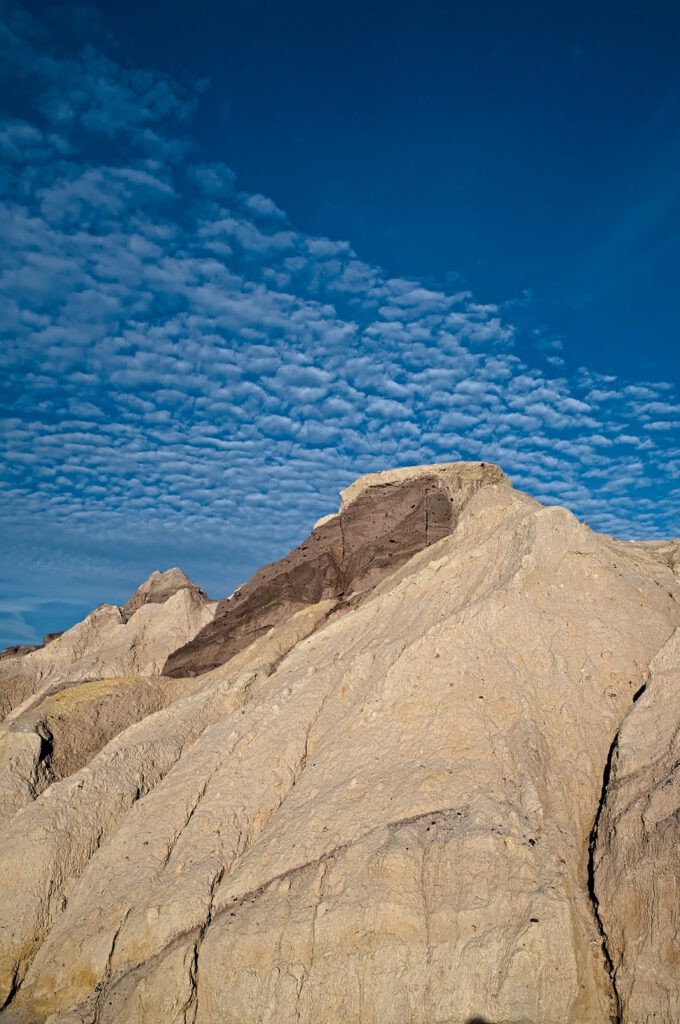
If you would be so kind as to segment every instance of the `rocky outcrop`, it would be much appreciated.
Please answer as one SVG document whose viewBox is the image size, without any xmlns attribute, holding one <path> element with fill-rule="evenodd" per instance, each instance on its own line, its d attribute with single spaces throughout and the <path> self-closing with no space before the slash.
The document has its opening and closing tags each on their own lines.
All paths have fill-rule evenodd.
<svg viewBox="0 0 680 1024">
<path fill-rule="evenodd" d="M 594 849 L 593 880 L 602 926 L 603 941 L 610 961 L 620 1020 L 672 1024 L 680 1018 L 680 629 L 676 631 L 651 663 L 649 676 L 636 695 L 636 701 L 618 731 L 612 745 Z"/>
<path fill-rule="evenodd" d="M 44 692 L 57 683 L 117 677 L 137 674 L 146 675 L 159 673 L 169 654 L 181 647 L 212 619 L 216 605 L 178 569 L 164 573 L 154 573 L 136 592 L 124 608 L 103 604 L 69 630 L 54 637 L 49 644 L 19 656 L 5 658 L 0 664 L 0 716 L 5 717 L 13 709 L 39 692 Z"/>
<path fill-rule="evenodd" d="M 120 732 L 83 764 L 74 762 L 6 822 L 0 834 L 0 997 L 6 1004 L 1 1022 L 65 1024 L 322 1024 L 470 1024 L 471 1020 L 542 1024 L 598 1024 L 677 1020 L 678 981 L 672 978 L 677 904 L 674 836 L 675 672 L 680 615 L 680 583 L 667 548 L 623 543 L 593 533 L 562 508 L 546 509 L 514 489 L 496 466 L 451 464 L 363 478 L 345 493 L 339 514 L 318 524 L 308 542 L 241 588 L 165 668 L 188 675 L 152 676 L 154 687 L 177 686 L 166 705 Z"/>
<path fill-rule="evenodd" d="M 175 567 L 163 572 L 155 571 L 150 576 L 136 591 L 126 604 L 122 606 L 121 611 L 126 619 L 130 618 L 138 609 L 147 604 L 163 604 L 171 598 L 181 590 L 188 590 L 202 602 L 208 602 L 207 595 L 180 569 Z"/>
<path fill-rule="evenodd" d="M 46 634 L 43 639 L 42 643 L 29 645 L 16 645 L 6 648 L 0 652 L 0 660 L 11 657 L 21 656 L 30 653 L 43 647 L 55 639 L 62 635 L 62 631 L 57 631 Z"/>
<path fill-rule="evenodd" d="M 399 470 L 367 476 L 343 492 L 340 511 L 320 521 L 305 542 L 280 561 L 260 569 L 248 583 L 218 605 L 214 620 L 184 647 L 177 650 L 168 658 L 163 673 L 176 676 L 195 675 L 217 667 L 300 607 L 323 600 L 342 598 L 345 605 L 362 597 L 409 558 L 453 531 L 462 508 L 479 487 L 506 479 L 497 466 L 482 464 L 459 464 L 455 474 L 437 465 L 418 472 Z"/>
<path fill-rule="evenodd" d="M 198 685 L 192 680 L 172 680 L 161 677 L 132 676 L 62 684 L 54 687 L 0 724 L 0 825 L 54 782 L 76 771 L 83 766 L 116 735 L 132 724 L 195 690 Z"/>
<path fill-rule="evenodd" d="M 81 767 L 118 733 L 136 721 L 195 689 L 193 682 L 163 679 L 158 675 L 169 652 L 196 634 L 212 617 L 216 605 L 179 570 L 152 574 L 123 609 L 104 604 L 71 630 L 52 638 L 50 645 L 4 660 L 0 665 L 0 699 L 6 717 L 0 725 L 0 823 L 36 797 L 48 785 Z"/>
</svg>

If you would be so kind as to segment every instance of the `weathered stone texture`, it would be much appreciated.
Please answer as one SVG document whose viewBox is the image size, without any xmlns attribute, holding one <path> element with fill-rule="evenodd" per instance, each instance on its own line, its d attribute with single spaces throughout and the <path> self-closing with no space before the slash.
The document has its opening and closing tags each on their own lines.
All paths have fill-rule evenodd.
<svg viewBox="0 0 680 1024">
<path fill-rule="evenodd" d="M 598 1024 L 678 1021 L 680 1014 L 676 760 L 680 718 L 677 668 L 680 586 L 671 545 L 628 544 L 595 534 L 562 508 L 545 508 L 515 490 L 497 467 L 461 463 L 364 477 L 345 492 L 339 513 L 320 522 L 306 543 L 282 561 L 259 572 L 155 669 L 108 687 L 109 714 L 128 685 L 137 720 L 78 762 L 74 731 L 65 728 L 61 772 L 8 816 L 0 835 L 0 995 L 7 1024 L 461 1024 L 479 1018 L 497 1024 Z M 27 734 L 55 715 L 46 692 L 20 714 Z M 73 688 L 73 715 L 104 700 L 104 693 L 78 696 Z M 141 605 L 125 628 L 151 607 L 165 617 L 185 587 L 162 605 Z M 154 714 L 144 710 L 150 693 L 167 693 Z"/>
</svg>

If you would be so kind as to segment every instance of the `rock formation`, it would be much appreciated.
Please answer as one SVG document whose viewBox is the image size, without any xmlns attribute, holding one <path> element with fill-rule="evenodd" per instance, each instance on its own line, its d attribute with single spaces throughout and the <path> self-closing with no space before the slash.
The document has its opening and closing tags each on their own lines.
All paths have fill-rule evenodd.
<svg viewBox="0 0 680 1024">
<path fill-rule="evenodd" d="M 593 532 L 564 509 L 543 507 L 515 489 L 495 465 L 455 463 L 365 476 L 343 493 L 340 512 L 319 522 L 306 542 L 215 606 L 183 576 L 148 581 L 122 610 L 105 605 L 47 647 L 0 662 L 0 686 L 8 713 L 0 739 L 0 772 L 5 818 L 0 835 L 0 1022 L 11 1024 L 469 1024 L 473 1019 L 506 1024 L 670 1024 L 680 1019 L 679 701 L 680 543 L 625 543 Z"/>
<path fill-rule="evenodd" d="M 648 677 L 636 695 L 636 702 L 614 738 L 606 771 L 606 785 L 597 830 L 594 869 L 594 884 L 615 986 L 615 996 L 621 1021 L 680 1021 L 680 629 L 676 631 L 652 661 Z"/>
<path fill-rule="evenodd" d="M 151 575 L 135 592 L 126 604 L 120 609 L 126 619 L 131 618 L 142 606 L 150 604 L 163 604 L 180 591 L 188 590 L 204 604 L 208 602 L 207 596 L 200 588 L 196 586 L 182 570 L 175 567 L 164 572 L 154 571 Z"/>
<path fill-rule="evenodd" d="M 306 541 L 285 558 L 260 570 L 248 583 L 218 605 L 215 617 L 195 638 L 170 656 L 163 671 L 169 675 L 195 675 L 220 665 L 272 627 L 279 624 L 298 608 L 326 599 L 356 600 L 423 548 L 453 531 L 460 508 L 481 484 L 501 479 L 501 472 L 496 466 L 470 464 L 462 466 L 453 478 L 439 467 L 428 467 L 415 477 L 404 470 L 382 473 L 379 481 L 360 480 L 341 494 L 342 502 L 339 512 L 321 519 Z"/>
<path fill-rule="evenodd" d="M 5 719 L 0 724 L 0 822 L 38 795 L 47 785 L 81 767 L 120 730 L 193 689 L 191 683 L 162 681 L 157 677 L 169 653 L 193 637 L 212 617 L 217 606 L 177 568 L 164 573 L 154 572 L 122 608 L 103 604 L 80 623 L 64 633 L 50 636 L 41 647 L 12 655 L 9 651 L 0 663 L 0 709 Z"/>
<path fill-rule="evenodd" d="M 62 635 L 62 631 L 52 632 L 45 635 L 41 643 L 29 645 L 16 645 L 6 648 L 0 652 L 0 660 L 5 658 L 28 654 L 43 647 L 55 639 Z"/>
</svg>

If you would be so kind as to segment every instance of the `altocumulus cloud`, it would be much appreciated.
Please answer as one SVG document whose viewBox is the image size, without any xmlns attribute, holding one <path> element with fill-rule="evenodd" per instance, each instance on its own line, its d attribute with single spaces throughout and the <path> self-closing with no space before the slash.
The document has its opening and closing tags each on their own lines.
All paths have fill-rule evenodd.
<svg viewBox="0 0 680 1024">
<path fill-rule="evenodd" d="M 197 153 L 190 137 L 191 116 L 205 82 L 192 93 L 155 71 L 125 68 L 91 46 L 58 53 L 21 8 L 5 8 L 1 29 L 4 87 L 32 105 L 0 123 L 2 268 L 3 534 L 5 551 L 0 641 L 34 640 L 37 630 L 65 625 L 99 599 L 119 600 L 151 568 L 179 562 L 220 596 L 263 561 L 277 556 L 303 536 L 316 517 L 336 507 L 338 489 L 362 472 L 409 463 L 468 458 L 498 461 L 518 485 L 546 502 L 566 504 L 600 530 L 642 537 L 672 533 L 680 510 L 680 406 L 669 383 L 624 381 L 582 369 L 568 377 L 555 353 L 533 367 L 517 356 L 514 327 L 494 305 L 477 303 L 468 291 L 449 291 L 390 276 L 359 258 L 349 243 L 297 232 L 271 198 L 241 190 L 232 170 Z"/>
</svg>

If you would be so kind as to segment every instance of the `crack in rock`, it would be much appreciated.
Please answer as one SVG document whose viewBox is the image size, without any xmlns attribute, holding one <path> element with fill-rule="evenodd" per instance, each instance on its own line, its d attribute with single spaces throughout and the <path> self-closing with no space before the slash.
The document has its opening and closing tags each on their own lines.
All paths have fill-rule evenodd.
<svg viewBox="0 0 680 1024">
<path fill-rule="evenodd" d="M 595 875 L 598 835 L 601 818 L 606 805 L 608 792 L 619 749 L 619 736 L 628 711 L 622 720 L 610 746 L 605 764 L 597 810 L 589 837 L 588 850 L 588 893 L 601 943 L 601 948 L 605 964 L 610 980 L 614 1005 L 613 1024 L 623 1024 L 623 1011 L 621 999 L 617 984 L 617 970 L 614 963 L 608 937 L 600 910 L 600 902 L 597 892 Z M 647 688 L 648 683 L 646 681 L 636 692 L 633 697 L 633 704 L 637 702 Z"/>
</svg>

